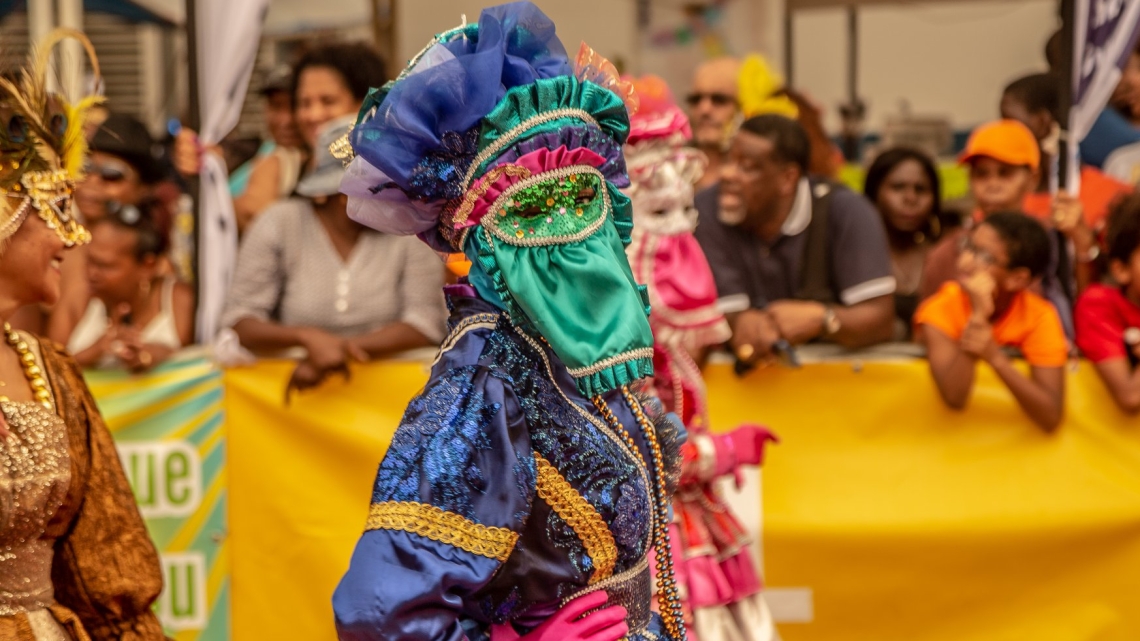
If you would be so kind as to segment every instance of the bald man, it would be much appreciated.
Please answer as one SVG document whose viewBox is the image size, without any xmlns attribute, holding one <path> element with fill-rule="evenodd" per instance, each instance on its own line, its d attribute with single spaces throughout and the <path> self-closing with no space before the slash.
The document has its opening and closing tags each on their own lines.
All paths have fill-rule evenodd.
<svg viewBox="0 0 1140 641">
<path fill-rule="evenodd" d="M 721 163 L 739 111 L 737 100 L 740 61 L 734 58 L 724 57 L 702 63 L 695 71 L 692 90 L 687 99 L 690 109 L 689 115 L 693 131 L 693 143 L 708 156 L 709 164 L 704 175 L 696 185 L 699 190 L 717 183 Z"/>
</svg>

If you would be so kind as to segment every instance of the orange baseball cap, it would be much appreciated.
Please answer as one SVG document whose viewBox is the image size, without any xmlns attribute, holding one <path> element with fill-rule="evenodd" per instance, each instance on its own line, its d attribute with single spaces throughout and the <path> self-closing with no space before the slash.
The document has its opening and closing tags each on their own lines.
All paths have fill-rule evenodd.
<svg viewBox="0 0 1140 641">
<path fill-rule="evenodd" d="M 1005 119 L 982 125 L 975 129 L 969 138 L 965 149 L 959 158 L 960 163 L 966 164 L 979 157 L 989 157 L 1004 163 L 1017 166 L 1027 166 L 1034 170 L 1039 169 L 1041 158 L 1038 142 L 1032 132 L 1023 124 L 1015 120 Z"/>
</svg>

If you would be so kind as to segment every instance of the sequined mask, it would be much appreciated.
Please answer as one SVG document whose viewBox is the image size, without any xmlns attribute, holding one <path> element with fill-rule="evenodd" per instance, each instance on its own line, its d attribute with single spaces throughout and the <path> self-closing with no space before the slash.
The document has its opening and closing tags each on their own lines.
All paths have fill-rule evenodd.
<svg viewBox="0 0 1140 641">
<path fill-rule="evenodd" d="M 50 172 L 29 172 L 22 175 L 19 182 L 7 189 L 0 187 L 0 196 L 5 197 L 5 203 L 0 206 L 0 211 L 10 211 L 9 218 L 0 229 L 0 240 L 9 238 L 21 225 L 30 211 L 34 210 L 50 229 L 55 231 L 67 247 L 85 244 L 91 240 L 90 233 L 71 215 L 73 184 L 64 170 Z"/>
<path fill-rule="evenodd" d="M 485 298 L 498 301 L 529 331 L 544 339 L 568 368 L 582 392 L 590 397 L 652 374 L 652 334 L 647 320 L 648 304 L 645 289 L 636 285 L 612 216 L 617 198 L 624 207 L 629 201 L 591 166 L 573 166 L 539 174 L 521 181 L 504 191 L 478 225 L 466 234 L 465 251 L 473 263 L 472 282 Z"/>
</svg>

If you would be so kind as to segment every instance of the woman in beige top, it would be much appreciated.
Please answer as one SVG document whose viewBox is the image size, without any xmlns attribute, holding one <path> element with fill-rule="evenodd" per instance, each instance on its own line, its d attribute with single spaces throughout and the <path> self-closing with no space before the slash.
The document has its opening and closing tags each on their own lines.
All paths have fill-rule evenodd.
<svg viewBox="0 0 1140 641">
<path fill-rule="evenodd" d="M 309 168 L 297 187 L 297 197 L 268 207 L 245 233 L 221 325 L 232 329 L 243 347 L 255 353 L 272 354 L 300 346 L 307 353 L 294 370 L 286 390 L 314 388 L 332 375 L 347 372 L 348 364 L 436 343 L 442 338 L 447 314 L 441 292 L 443 263 L 430 249 L 413 238 L 385 235 L 368 229 L 348 218 L 346 197 L 338 193 L 344 163 L 333 157 L 328 147 L 346 133 L 370 88 L 382 86 L 386 78 L 383 61 L 369 46 L 360 44 L 335 44 L 311 49 L 294 67 L 293 105 L 300 134 L 313 153 Z"/>
<path fill-rule="evenodd" d="M 0 78 L 0 219 L 0 318 L 4 323 L 0 351 L 0 549 L 0 641 L 158 641 L 165 637 L 151 607 L 163 587 L 161 569 L 108 431 L 74 361 L 60 348 L 10 328 L 7 322 L 21 306 L 56 303 L 61 290 L 61 263 L 66 249 L 89 240 L 89 233 L 69 217 L 69 199 L 84 151 L 82 144 L 83 108 L 71 111 L 69 122 L 62 101 L 43 90 L 46 55 L 35 61 L 18 85 Z"/>
</svg>

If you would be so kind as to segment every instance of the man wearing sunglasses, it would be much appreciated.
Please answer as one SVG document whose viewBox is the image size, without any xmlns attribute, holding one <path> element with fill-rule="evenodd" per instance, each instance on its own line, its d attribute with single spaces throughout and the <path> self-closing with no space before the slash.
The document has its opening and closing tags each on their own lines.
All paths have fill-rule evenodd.
<svg viewBox="0 0 1140 641">
<path fill-rule="evenodd" d="M 693 144 L 708 156 L 709 166 L 695 187 L 699 191 L 716 183 L 723 158 L 739 117 L 737 98 L 740 61 L 734 58 L 725 57 L 708 61 L 699 66 L 694 75 L 692 91 L 686 98 L 693 135 Z"/>
<path fill-rule="evenodd" d="M 772 113 L 746 119 L 735 136 L 722 165 L 717 185 L 696 195 L 695 204 L 700 216 L 695 235 L 708 258 L 717 285 L 719 310 L 726 315 L 734 334 L 730 346 L 745 366 L 769 359 L 780 345 L 798 345 L 821 339 L 854 349 L 890 340 L 893 330 L 895 280 L 892 273 L 885 230 L 875 208 L 861 196 L 839 185 L 809 176 L 811 142 L 804 128 L 794 120 Z"/>
</svg>

